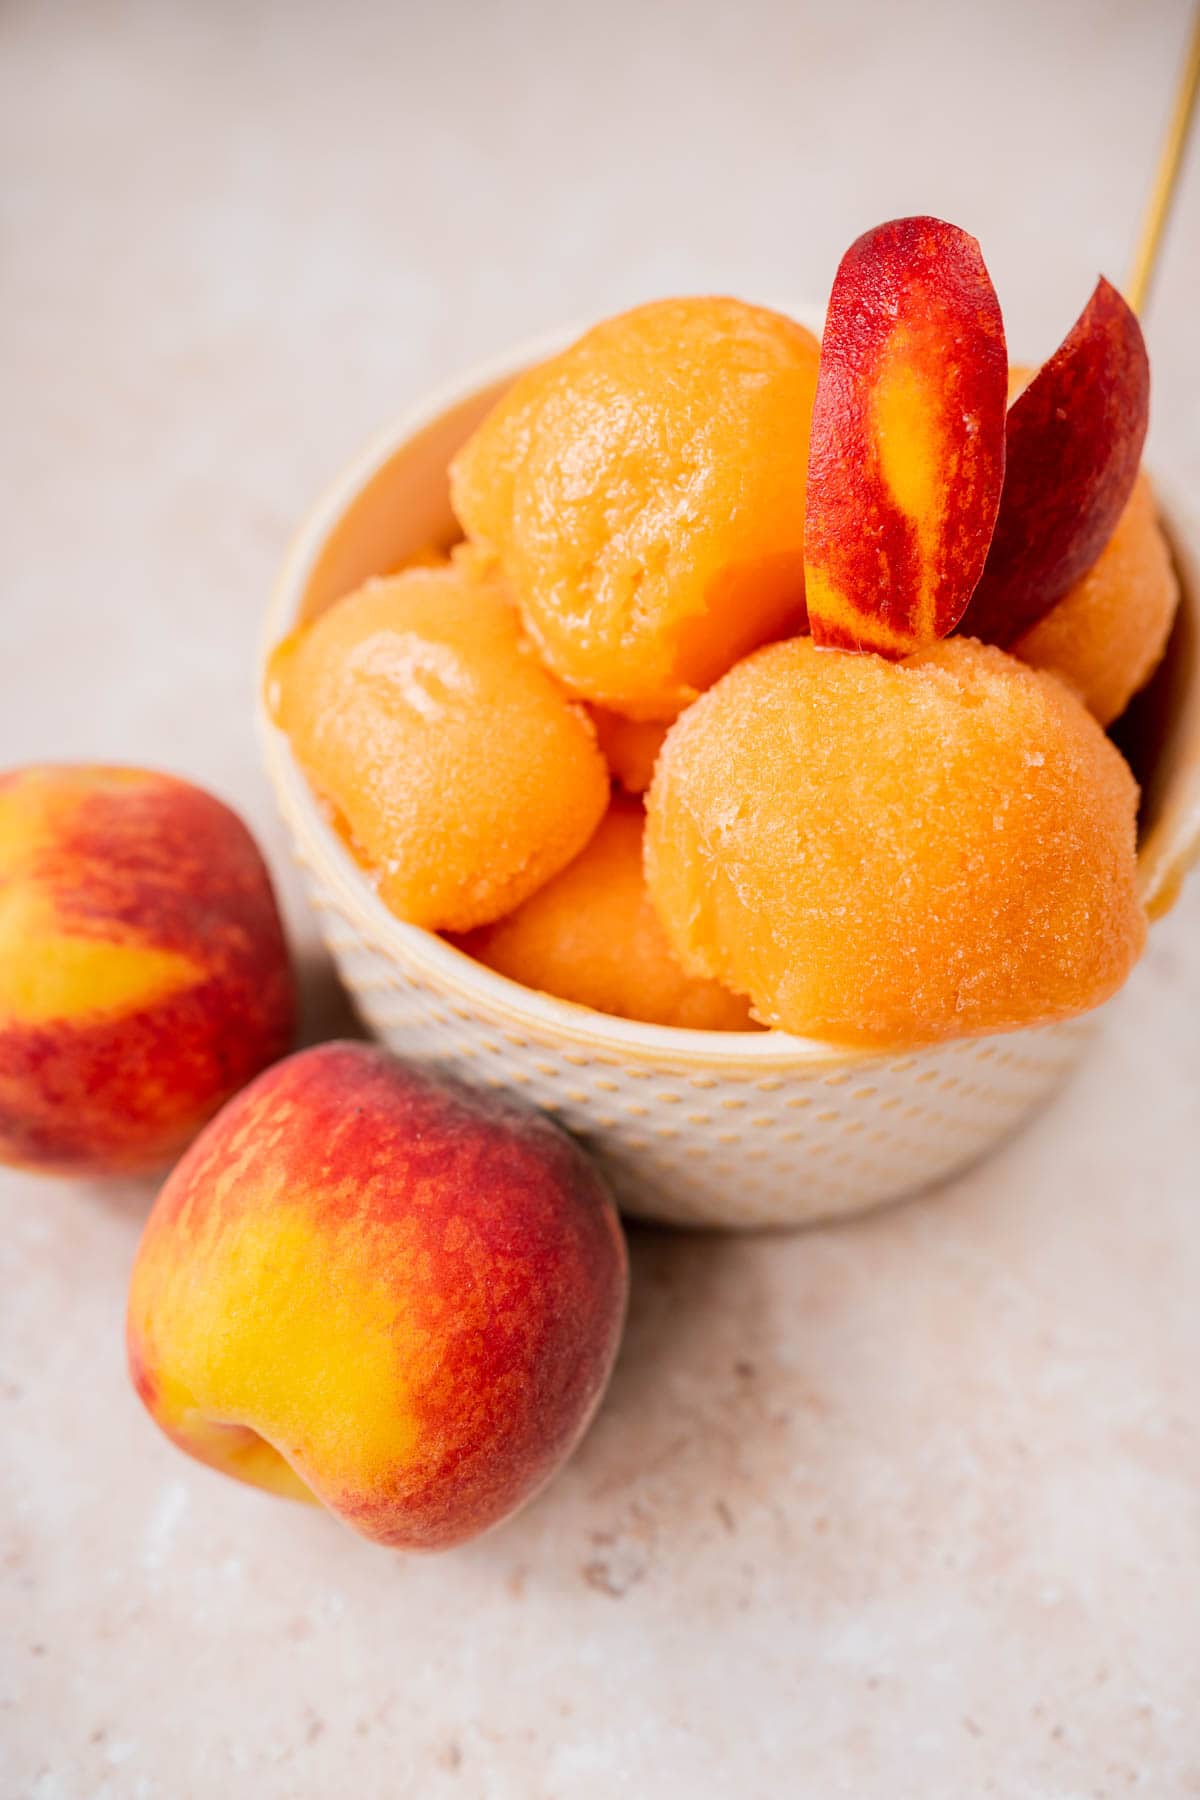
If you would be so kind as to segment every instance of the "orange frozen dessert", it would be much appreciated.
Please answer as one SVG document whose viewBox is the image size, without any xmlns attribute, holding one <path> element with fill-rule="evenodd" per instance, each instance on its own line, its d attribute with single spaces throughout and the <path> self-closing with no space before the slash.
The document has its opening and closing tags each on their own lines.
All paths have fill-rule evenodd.
<svg viewBox="0 0 1200 1800">
<path fill-rule="evenodd" d="M 1165 649 L 1179 599 L 1179 586 L 1157 515 L 1150 480 L 1140 475 L 1113 534 L 1097 561 L 1053 608 L 1012 644 L 1013 653 L 1031 666 L 1052 671 L 1072 686 L 1102 725 L 1113 723 L 1154 673 Z"/>
<path fill-rule="evenodd" d="M 668 728 L 667 722 L 632 720 L 601 707 L 591 706 L 589 711 L 596 729 L 599 744 L 614 780 L 629 794 L 640 795 L 649 787 L 656 761 Z"/>
<path fill-rule="evenodd" d="M 810 637 L 763 649 L 728 673 L 667 735 L 648 798 L 647 873 L 651 896 L 684 967 L 747 993 L 762 1021 L 803 1036 L 889 1049 L 1061 1019 L 1097 1005 L 1121 985 L 1141 950 L 1146 926 L 1136 887 L 1136 784 L 1121 756 L 1065 685 L 954 629 L 1011 642 L 1049 612 L 1100 553 L 1132 489 L 1145 426 L 1145 357 L 1136 319 L 1104 282 L 1061 347 L 1006 412 L 1008 369 L 1000 311 L 976 241 L 937 220 L 911 218 L 867 232 L 843 258 L 831 295 L 813 415 L 805 540 Z"/>
<path fill-rule="evenodd" d="M 951 639 L 902 661 L 820 649 L 799 639 L 762 650 L 730 672 L 674 726 L 667 739 L 648 800 L 647 869 L 651 896 L 683 967 L 749 995 L 760 1020 L 793 1033 L 854 1045 L 909 1045 L 1069 1016 L 1101 1002 L 1122 983 L 1142 947 L 1145 925 L 1135 886 L 1136 785 L 1120 754 L 1063 684 L 973 640 Z"/>
<path fill-rule="evenodd" d="M 647 304 L 596 326 L 567 351 L 522 376 L 461 450 L 450 471 L 454 508 L 468 536 L 495 551 L 525 623 L 548 665 L 575 693 L 637 719 L 669 719 L 745 652 L 803 622 L 803 536 L 809 424 L 820 350 L 809 331 L 780 314 L 725 298 L 692 298 Z"/>
<path fill-rule="evenodd" d="M 599 1011 L 661 1025 L 716 1030 L 753 1030 L 747 1002 L 709 979 L 686 975 L 669 948 L 665 932 L 647 896 L 642 864 L 643 812 L 637 803 L 617 798 L 583 853 L 507 918 L 461 939 L 462 948 L 510 979 Z"/>
<path fill-rule="evenodd" d="M 377 884 L 382 901 L 402 919 L 434 929 L 467 930 L 508 913 L 578 854 L 602 817 L 609 799 L 609 776 L 590 720 L 543 668 L 522 635 L 516 614 L 499 588 L 456 566 L 417 570 L 365 585 L 284 643 L 271 666 L 272 708 L 318 795 Z"/>
<path fill-rule="evenodd" d="M 1099 1004 L 1122 983 L 1144 943 L 1135 861 L 1136 781 L 1103 730 L 1153 674 L 1169 635 L 1179 589 L 1140 462 L 1150 404 L 1146 347 L 1131 308 L 1103 277 L 1057 350 L 1033 371 L 1010 367 L 1001 308 L 977 240 L 940 219 L 893 219 L 858 238 L 837 268 L 821 342 L 783 315 L 728 298 L 671 299 L 608 320 L 514 382 L 460 450 L 449 471 L 452 505 L 467 535 L 446 566 L 368 585 L 286 645 L 278 663 L 278 714 L 311 780 L 394 912 L 457 936 L 475 957 L 520 983 L 595 1009 L 651 1023 L 735 1031 L 755 1022 L 828 1042 L 890 1048 L 1059 1020 Z"/>
</svg>

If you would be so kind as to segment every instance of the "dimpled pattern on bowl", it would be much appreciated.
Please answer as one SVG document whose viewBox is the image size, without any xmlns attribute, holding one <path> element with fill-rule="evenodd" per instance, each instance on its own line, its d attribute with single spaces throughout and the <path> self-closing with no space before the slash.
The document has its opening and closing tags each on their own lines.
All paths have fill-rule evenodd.
<svg viewBox="0 0 1200 1800">
<path fill-rule="evenodd" d="M 928 1186 L 985 1155 L 1054 1092 L 1081 1054 L 1092 1027 L 1088 1019 L 1006 1036 L 961 1041 L 924 1052 L 891 1057 L 826 1051 L 777 1034 L 679 1033 L 607 1019 L 517 988 L 420 929 L 399 923 L 386 912 L 319 814 L 278 733 L 267 746 L 272 776 L 323 936 L 366 1026 L 399 1055 L 432 1062 L 477 1085 L 512 1088 L 554 1115 L 593 1150 L 627 1214 L 674 1225 L 739 1229 L 795 1226 L 851 1214 Z"/>
<path fill-rule="evenodd" d="M 367 1025 L 400 1054 L 435 1059 L 470 1080 L 517 1089 L 552 1110 L 589 1142 L 608 1170 L 628 1211 L 666 1222 L 734 1228 L 796 1225 L 847 1214 L 911 1193 L 988 1154 L 1048 1100 L 1086 1047 L 1098 1015 L 1038 1030 L 962 1041 L 906 1057 L 840 1052 L 770 1034 L 685 1034 L 603 1018 L 517 988 L 386 913 L 318 814 L 288 749 L 259 710 L 268 773 L 327 939 Z M 282 573 L 264 625 L 264 663 L 277 640 L 373 574 L 399 567 L 427 544 L 453 541 L 447 463 L 520 371 L 559 352 L 579 327 L 517 350 L 424 399 L 369 446 L 307 517 Z M 1138 877 L 1152 918 L 1168 911 L 1200 842 L 1200 574 L 1193 548 L 1200 534 L 1180 496 L 1171 495 L 1164 519 L 1184 598 L 1142 743 L 1144 798 Z"/>
</svg>

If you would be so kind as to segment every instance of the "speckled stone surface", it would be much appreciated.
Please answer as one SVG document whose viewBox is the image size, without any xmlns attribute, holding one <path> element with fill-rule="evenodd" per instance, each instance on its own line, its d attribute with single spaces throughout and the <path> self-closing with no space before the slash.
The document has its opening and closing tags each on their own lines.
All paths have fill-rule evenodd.
<svg viewBox="0 0 1200 1800">
<path fill-rule="evenodd" d="M 122 1290 L 149 1192 L 0 1179 L 0 1792 L 6 1800 L 223 1800 L 643 1797 L 1073 1800 L 1200 1793 L 1200 882 L 1162 928 L 1085 1068 L 1056 1106 L 998 1158 L 927 1199 L 835 1230 L 737 1241 L 636 1233 L 631 1328 L 610 1397 L 582 1452 L 525 1516 L 444 1559 L 407 1561 L 360 1544 L 327 1519 L 240 1489 L 177 1456 L 138 1411 L 121 1366 Z M 0 11 L 0 508 L 3 524 L 0 762 L 80 755 L 160 762 L 208 783 L 242 807 L 277 860 L 306 960 L 313 1027 L 338 1017 L 256 764 L 248 682 L 260 606 L 290 529 L 323 482 L 377 425 L 454 370 L 542 328 L 672 289 L 820 295 L 849 236 L 896 211 L 940 211 L 981 235 L 1022 357 L 1045 354 L 1080 307 L 1099 266 L 1120 275 L 1185 17 L 1182 0 L 1021 0 L 1004 7 L 670 3 L 370 5 L 9 4 Z M 1200 157 L 1186 185 L 1150 334 L 1158 372 L 1154 458 L 1200 492 Z"/>
</svg>

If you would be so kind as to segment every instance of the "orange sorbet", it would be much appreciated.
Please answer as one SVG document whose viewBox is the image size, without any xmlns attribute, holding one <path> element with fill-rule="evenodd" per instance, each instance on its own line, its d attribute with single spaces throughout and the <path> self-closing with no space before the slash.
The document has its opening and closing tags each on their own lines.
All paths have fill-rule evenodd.
<svg viewBox="0 0 1200 1800">
<path fill-rule="evenodd" d="M 807 330 L 780 314 L 725 298 L 687 298 L 644 305 L 598 325 L 565 352 L 521 377 L 461 450 L 450 472 L 455 510 L 470 538 L 496 551 L 511 591 L 547 663 L 575 693 L 636 719 L 669 719 L 747 650 L 803 623 L 803 535 L 809 430 L 820 346 Z"/>
<path fill-rule="evenodd" d="M 749 994 L 760 1019 L 790 1032 L 846 1044 L 908 1046 L 1065 1018 L 1096 1005 L 1118 989 L 1141 951 L 1146 927 L 1135 874 L 1136 784 L 1123 758 L 1064 684 L 974 640 L 953 638 L 896 664 L 873 655 L 817 649 L 809 638 L 777 644 L 740 663 L 678 722 L 665 742 L 648 799 L 647 878 L 652 899 L 684 968 Z"/>
<path fill-rule="evenodd" d="M 610 780 L 589 719 L 539 663 L 501 589 L 458 563 L 443 569 L 416 569 L 369 583 L 285 641 L 271 670 L 272 707 L 309 779 L 395 915 L 431 929 L 467 930 L 508 913 L 578 854 L 604 813 Z"/>
<path fill-rule="evenodd" d="M 674 957 L 646 892 L 642 863 L 643 815 L 641 806 L 618 798 L 581 855 L 507 918 L 461 939 L 461 948 L 512 980 L 602 1012 L 661 1025 L 713 1030 L 754 1030 L 747 1002 L 711 980 L 687 976 Z"/>
</svg>

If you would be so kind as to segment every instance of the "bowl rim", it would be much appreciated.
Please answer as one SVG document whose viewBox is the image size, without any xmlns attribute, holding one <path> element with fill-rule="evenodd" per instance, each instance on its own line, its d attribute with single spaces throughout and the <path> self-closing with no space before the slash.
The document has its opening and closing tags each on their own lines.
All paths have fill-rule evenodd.
<svg viewBox="0 0 1200 1800">
<path fill-rule="evenodd" d="M 953 1051 L 1021 1033 L 988 1033 L 911 1048 L 848 1045 L 769 1030 L 726 1032 L 674 1027 L 624 1019 L 527 987 L 481 964 L 434 932 L 398 919 L 384 906 L 370 880 L 326 818 L 265 702 L 268 662 L 274 648 L 295 626 L 301 598 L 324 547 L 361 491 L 404 446 L 484 390 L 515 378 L 527 368 L 569 346 L 593 321 L 586 320 L 545 332 L 481 361 L 439 385 L 377 432 L 325 490 L 296 531 L 274 584 L 261 627 L 256 675 L 256 722 L 264 759 L 287 823 L 306 863 L 319 866 L 323 885 L 334 890 L 343 913 L 377 952 L 412 975 L 426 970 L 468 1007 L 473 999 L 483 1002 L 501 1034 L 520 1044 L 523 1033 L 571 1041 L 610 1061 L 690 1063 L 698 1068 L 752 1064 L 759 1075 L 776 1070 L 902 1066 L 931 1053 Z M 1183 588 L 1196 577 L 1191 547 L 1200 540 L 1187 507 L 1169 485 L 1151 476 Z M 776 307 L 820 336 L 823 309 L 780 305 Z M 1092 1014 L 1024 1029 L 1086 1028 Z M 1200 840 L 1200 795 L 1191 838 Z M 1154 918 L 1154 894 L 1142 895 Z M 1189 858 L 1186 848 L 1174 860 L 1180 867 Z"/>
</svg>

